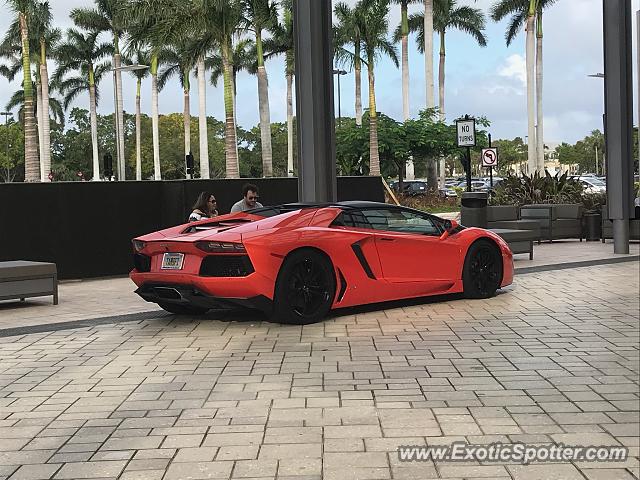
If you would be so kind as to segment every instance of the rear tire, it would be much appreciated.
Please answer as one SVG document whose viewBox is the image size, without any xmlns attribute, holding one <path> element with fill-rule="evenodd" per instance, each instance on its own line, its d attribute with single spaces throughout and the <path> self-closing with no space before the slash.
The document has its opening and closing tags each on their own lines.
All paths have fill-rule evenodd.
<svg viewBox="0 0 640 480">
<path fill-rule="evenodd" d="M 498 248 L 494 243 L 488 240 L 477 240 L 469 249 L 466 256 L 463 271 L 463 283 L 464 293 L 467 298 L 478 299 L 489 298 L 495 295 L 496 291 L 500 286 L 503 266 L 502 257 Z"/>
<path fill-rule="evenodd" d="M 280 270 L 276 283 L 274 298 L 274 305 L 271 320 L 278 323 L 305 325 L 315 323 L 321 320 L 330 310 L 335 296 L 336 286 L 335 272 L 331 263 L 320 252 L 310 249 L 304 249 L 295 252 L 287 257 Z"/>
<path fill-rule="evenodd" d="M 195 315 L 201 315 L 206 313 L 209 309 L 194 306 L 190 305 L 185 305 L 166 303 L 157 303 L 161 308 L 169 312 L 174 314 Z"/>
</svg>

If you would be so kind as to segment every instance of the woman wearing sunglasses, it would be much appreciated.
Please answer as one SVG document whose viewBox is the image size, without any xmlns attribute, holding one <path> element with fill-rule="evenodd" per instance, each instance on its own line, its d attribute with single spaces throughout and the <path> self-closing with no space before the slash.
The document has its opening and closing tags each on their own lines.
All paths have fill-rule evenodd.
<svg viewBox="0 0 640 480">
<path fill-rule="evenodd" d="M 208 218 L 214 217 L 218 215 L 216 198 L 213 194 L 203 191 L 199 195 L 197 200 L 193 207 L 193 211 L 189 216 L 189 222 L 197 221 Z"/>
</svg>

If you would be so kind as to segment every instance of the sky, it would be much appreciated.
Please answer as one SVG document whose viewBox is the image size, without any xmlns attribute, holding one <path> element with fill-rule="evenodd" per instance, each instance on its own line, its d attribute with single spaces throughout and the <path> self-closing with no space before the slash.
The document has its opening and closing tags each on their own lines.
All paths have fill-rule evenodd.
<svg viewBox="0 0 640 480">
<path fill-rule="evenodd" d="M 560 0 L 544 14 L 544 143 L 574 142 L 583 138 L 596 128 L 602 130 L 603 96 L 604 81 L 587 75 L 603 71 L 602 38 L 602 0 Z M 522 31 L 509 48 L 505 46 L 504 36 L 506 22 L 496 23 L 488 19 L 486 33 L 488 45 L 483 49 L 468 35 L 453 30 L 447 33 L 446 78 L 446 113 L 449 121 L 465 114 L 486 116 L 492 123 L 490 130 L 494 139 L 524 137 L 527 133 L 526 89 L 525 78 L 525 37 Z M 378 110 L 398 120 L 402 120 L 401 72 L 390 60 L 382 58 L 376 68 L 376 95 Z M 286 86 L 283 57 L 267 61 L 271 118 L 275 122 L 286 121 Z M 253 127 L 259 121 L 256 77 L 241 72 L 238 77 L 238 92 L 242 92 L 237 101 L 238 123 L 245 128 Z M 418 51 L 412 35 L 409 52 L 411 116 L 415 116 L 425 106 L 424 57 Z M 73 25 L 68 13 L 74 8 L 93 6 L 92 0 L 52 0 L 51 4 L 55 26 L 65 29 Z M 159 94 L 159 113 L 182 112 L 182 94 L 178 81 L 174 78 Z M 341 110 L 343 116 L 354 116 L 354 74 L 350 72 L 341 78 Z M 207 85 L 207 115 L 224 119 L 222 83 L 217 87 Z M 113 111 L 113 85 L 109 74 L 100 86 L 102 94 L 97 112 L 107 114 Z M 128 74 L 123 74 L 124 105 L 126 111 L 134 111 L 135 79 Z M 10 83 L 0 76 L 0 107 L 4 108 L 12 93 L 20 88 L 19 80 Z M 0 34 L 4 35 L 12 18 L 9 7 L 0 0 Z M 640 0 L 633 0 L 634 90 L 637 81 L 635 12 L 640 8 Z M 487 12 L 495 0 L 458 0 L 459 5 L 467 4 Z M 150 115 L 150 79 L 143 84 L 142 111 Z M 399 6 L 393 5 L 389 15 L 390 30 L 394 30 L 400 19 Z M 197 83 L 192 80 L 191 113 L 198 115 Z M 437 96 L 438 37 L 434 37 L 434 72 Z M 72 105 L 88 109 L 88 95 L 80 95 Z M 363 104 L 368 100 L 366 75 L 363 75 Z M 420 4 L 410 6 L 410 13 L 419 9 Z M 110 40 L 105 33 L 103 40 Z"/>
</svg>

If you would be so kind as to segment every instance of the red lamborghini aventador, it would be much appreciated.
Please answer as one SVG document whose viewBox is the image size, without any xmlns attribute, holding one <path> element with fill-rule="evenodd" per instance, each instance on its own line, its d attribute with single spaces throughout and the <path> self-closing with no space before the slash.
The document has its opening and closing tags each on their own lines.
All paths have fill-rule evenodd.
<svg viewBox="0 0 640 480">
<path fill-rule="evenodd" d="M 130 274 L 141 297 L 173 313 L 199 314 L 224 305 L 241 305 L 265 311 L 273 320 L 283 323 L 308 324 L 321 320 L 331 309 L 393 300 L 461 292 L 470 298 L 488 298 L 499 288 L 511 284 L 513 279 L 512 252 L 501 238 L 489 231 L 477 228 L 468 228 L 417 210 L 374 202 L 340 202 L 329 204 L 291 204 L 226 215 L 174 227 L 133 239 L 135 269 Z"/>
</svg>

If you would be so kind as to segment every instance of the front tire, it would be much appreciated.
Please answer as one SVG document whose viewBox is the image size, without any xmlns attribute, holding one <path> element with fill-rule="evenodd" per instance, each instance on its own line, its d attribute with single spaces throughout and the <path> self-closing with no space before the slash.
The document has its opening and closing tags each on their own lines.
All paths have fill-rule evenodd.
<svg viewBox="0 0 640 480">
<path fill-rule="evenodd" d="M 208 309 L 200 307 L 189 305 L 185 305 L 166 303 L 158 303 L 159 306 L 166 311 L 174 314 L 191 315 L 201 315 L 207 313 Z"/>
<path fill-rule="evenodd" d="M 273 311 L 271 317 L 272 321 L 288 324 L 306 325 L 318 322 L 328 313 L 332 305 L 336 289 L 336 281 L 333 267 L 326 257 L 317 251 L 309 249 L 305 249 L 294 252 L 287 257 L 279 273 L 275 289 Z"/>
<path fill-rule="evenodd" d="M 492 242 L 488 240 L 480 240 L 471 245 L 467 253 L 463 269 L 463 283 L 464 293 L 467 298 L 480 299 L 489 298 L 495 295 L 496 291 L 500 286 L 502 278 L 502 257 L 496 245 Z"/>
</svg>

